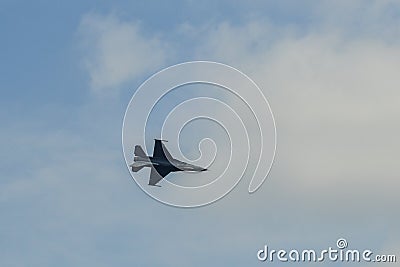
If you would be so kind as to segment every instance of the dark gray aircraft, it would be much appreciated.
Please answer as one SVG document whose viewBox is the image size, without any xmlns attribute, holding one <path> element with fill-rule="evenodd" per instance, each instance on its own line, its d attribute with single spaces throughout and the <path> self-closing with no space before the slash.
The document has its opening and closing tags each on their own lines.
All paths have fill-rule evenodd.
<svg viewBox="0 0 400 267">
<path fill-rule="evenodd" d="M 144 167 L 151 167 L 151 172 L 149 182 L 148 184 L 152 186 L 160 186 L 156 184 L 161 180 L 167 175 L 171 172 L 185 171 L 198 172 L 206 171 L 207 169 L 177 160 L 172 157 L 165 146 L 162 142 L 163 140 L 155 139 L 154 149 L 152 157 L 146 155 L 144 151 L 140 145 L 135 145 L 134 156 L 134 162 L 130 165 L 132 172 L 137 172 Z"/>
</svg>

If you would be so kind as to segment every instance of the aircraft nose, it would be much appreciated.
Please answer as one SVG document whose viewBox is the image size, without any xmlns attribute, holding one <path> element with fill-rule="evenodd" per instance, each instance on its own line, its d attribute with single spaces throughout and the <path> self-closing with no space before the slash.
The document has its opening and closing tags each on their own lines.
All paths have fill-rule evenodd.
<svg viewBox="0 0 400 267">
<path fill-rule="evenodd" d="M 204 168 L 200 171 L 207 171 L 209 169 L 206 168 Z"/>
</svg>

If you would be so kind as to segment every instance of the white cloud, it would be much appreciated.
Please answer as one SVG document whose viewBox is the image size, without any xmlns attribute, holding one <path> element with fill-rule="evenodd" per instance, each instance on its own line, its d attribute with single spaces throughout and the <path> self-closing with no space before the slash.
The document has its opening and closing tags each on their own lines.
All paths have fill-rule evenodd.
<svg viewBox="0 0 400 267">
<path fill-rule="evenodd" d="M 260 242 L 268 241 L 285 242 L 298 242 L 331 240 L 338 233 L 355 233 L 355 237 L 362 236 L 369 242 L 380 235 L 397 234 L 398 214 L 393 211 L 397 209 L 399 187 L 397 165 L 399 127 L 397 122 L 400 115 L 397 71 L 400 67 L 400 46 L 379 39 L 346 36 L 323 27 L 318 31 L 299 35 L 295 29 L 271 27 L 256 19 L 244 25 L 236 26 L 227 22 L 202 30 L 202 36 L 192 42 L 198 58 L 205 58 L 229 63 L 247 73 L 264 89 L 276 117 L 278 129 L 278 156 L 270 176 L 259 192 L 250 196 L 246 193 L 247 184 L 231 193 L 228 198 L 203 209 L 191 211 L 165 207 L 150 199 L 129 180 L 121 159 L 115 159 L 120 152 L 103 149 L 88 153 L 89 146 L 78 150 L 79 156 L 69 154 L 59 159 L 48 168 L 35 169 L 33 181 L 24 180 L 3 188 L 1 201 L 11 201 L 16 197 L 26 197 L 30 200 L 51 190 L 55 192 L 49 199 L 61 206 L 59 220 L 65 222 L 49 231 L 57 237 L 60 229 L 69 235 L 68 228 L 87 223 L 88 227 L 81 226 L 75 234 L 88 239 L 86 251 L 92 252 L 93 260 L 107 258 L 100 252 L 96 254 L 88 248 L 104 243 L 88 233 L 96 223 L 97 233 L 119 229 L 136 229 L 128 238 L 123 256 L 134 255 L 136 261 L 141 259 L 164 262 L 166 256 L 176 265 L 183 253 L 187 259 L 199 259 L 204 255 L 216 255 L 226 261 L 226 255 L 231 255 L 232 260 L 244 257 L 250 261 Z M 154 73 L 165 61 L 167 53 L 162 40 L 142 34 L 137 23 L 125 22 L 114 16 L 85 15 L 79 28 L 87 51 L 85 58 L 93 92 L 103 94 L 147 72 Z M 73 255 L 76 247 L 86 247 L 73 240 L 60 242 Z M 138 229 L 150 229 L 154 236 L 140 236 Z M 37 210 L 44 209 L 40 202 L 32 207 Z M 161 252 L 146 257 L 148 250 Z M 61 138 L 58 143 L 71 138 L 69 135 Z M 98 155 L 114 155 L 112 159 L 103 157 Z M 165 242 L 160 242 L 159 236 L 167 237 Z M 105 123 L 98 127 L 114 128 Z M 193 246 L 193 240 L 198 240 L 199 247 Z M 39 219 L 32 225 L 43 225 Z M 180 228 L 179 234 L 169 229 Z M 55 181 L 47 177 L 59 177 Z M 107 119 L 119 118 L 120 114 Z M 187 27 L 196 32 L 196 27 Z M 225 255 L 218 254 L 227 250 Z"/>
<path fill-rule="evenodd" d="M 148 36 L 141 31 L 139 23 L 128 21 L 123 21 L 114 15 L 103 16 L 94 14 L 87 14 L 82 19 L 79 27 L 79 31 L 84 48 L 84 65 L 90 76 L 90 84 L 92 89 L 97 93 L 103 93 L 107 91 L 115 90 L 122 84 L 139 77 L 149 71 L 153 72 L 159 69 L 165 62 L 167 53 L 165 44 L 155 36 Z"/>
<path fill-rule="evenodd" d="M 316 5 L 312 7 L 312 15 L 316 17 L 321 23 L 319 27 L 322 30 L 327 30 L 331 32 L 338 31 L 345 32 L 354 36 L 369 36 L 390 39 L 397 39 L 399 34 L 398 19 L 397 13 L 400 7 L 399 2 L 395 0 L 377 0 L 367 1 L 357 0 L 355 1 L 321 1 Z"/>
<path fill-rule="evenodd" d="M 320 199 L 316 205 L 328 207 L 336 204 L 339 195 L 343 202 L 352 200 L 350 206 L 366 212 L 371 207 L 381 208 L 395 207 L 399 182 L 396 178 L 398 171 L 397 163 L 399 143 L 396 139 L 400 132 L 400 127 L 396 122 L 400 116 L 400 95 L 398 89 L 400 82 L 397 72 L 400 68 L 400 46 L 392 40 L 383 40 L 362 36 L 350 37 L 340 32 L 312 32 L 305 34 L 299 34 L 293 29 L 273 29 L 269 26 L 262 28 L 262 22 L 255 20 L 246 25 L 236 26 L 226 22 L 209 29 L 207 36 L 201 38 L 206 41 L 198 46 L 197 55 L 228 63 L 243 70 L 261 86 L 272 106 L 277 124 L 278 136 L 278 156 L 270 179 L 279 179 L 277 183 L 268 181 L 262 187 L 274 186 L 277 190 L 264 189 L 273 194 L 285 189 L 292 193 L 287 201 L 301 198 L 305 204 Z M 282 30 L 277 38 L 276 32 Z M 360 216 L 354 213 L 349 216 Z"/>
</svg>

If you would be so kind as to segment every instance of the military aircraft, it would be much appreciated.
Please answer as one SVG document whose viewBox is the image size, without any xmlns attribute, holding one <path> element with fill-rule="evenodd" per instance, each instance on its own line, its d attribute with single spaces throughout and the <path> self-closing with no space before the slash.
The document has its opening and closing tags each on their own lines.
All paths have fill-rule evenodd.
<svg viewBox="0 0 400 267">
<path fill-rule="evenodd" d="M 152 158 L 146 154 L 140 145 L 135 145 L 134 156 L 134 162 L 130 165 L 132 172 L 137 172 L 144 167 L 151 167 L 151 172 L 149 182 L 148 184 L 151 186 L 160 186 L 156 184 L 163 179 L 167 175 L 171 172 L 185 171 L 198 172 L 207 171 L 207 168 L 204 168 L 194 165 L 180 161 L 172 157 L 165 146 L 162 142 L 168 142 L 165 140 L 155 139 L 153 154 Z"/>
</svg>

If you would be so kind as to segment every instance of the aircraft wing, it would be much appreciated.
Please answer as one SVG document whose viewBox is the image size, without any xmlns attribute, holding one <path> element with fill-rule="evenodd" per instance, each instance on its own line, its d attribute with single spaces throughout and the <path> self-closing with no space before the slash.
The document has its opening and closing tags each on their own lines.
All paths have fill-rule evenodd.
<svg viewBox="0 0 400 267">
<path fill-rule="evenodd" d="M 167 175 L 171 172 L 170 171 L 169 168 L 164 167 L 160 166 L 155 166 L 151 168 L 151 172 L 150 176 L 149 185 L 155 185 L 160 181 Z"/>
</svg>

